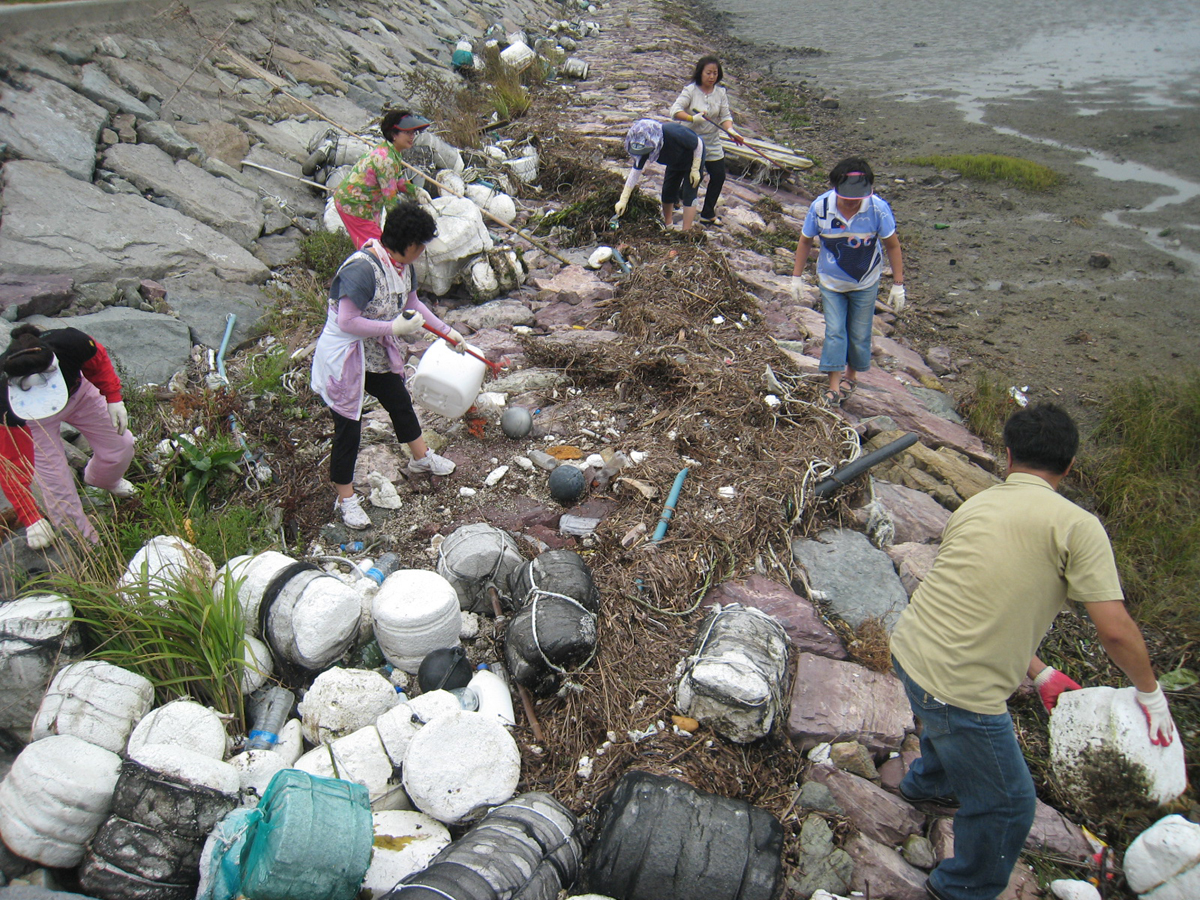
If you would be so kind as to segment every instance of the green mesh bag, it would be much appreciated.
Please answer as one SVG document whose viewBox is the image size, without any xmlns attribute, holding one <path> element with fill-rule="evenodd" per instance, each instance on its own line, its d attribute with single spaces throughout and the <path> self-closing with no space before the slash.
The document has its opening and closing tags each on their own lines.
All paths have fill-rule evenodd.
<svg viewBox="0 0 1200 900">
<path fill-rule="evenodd" d="M 250 900 L 354 900 L 369 866 L 374 836 L 368 790 L 362 785 L 347 781 L 317 777 L 296 769 L 283 769 L 272 778 L 257 808 L 263 813 L 243 864 L 242 893 Z"/>
</svg>

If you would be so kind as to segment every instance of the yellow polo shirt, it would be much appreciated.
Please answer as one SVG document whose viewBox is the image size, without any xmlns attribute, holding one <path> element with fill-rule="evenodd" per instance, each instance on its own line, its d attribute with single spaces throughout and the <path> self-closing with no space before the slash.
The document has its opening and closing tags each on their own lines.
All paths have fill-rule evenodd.
<svg viewBox="0 0 1200 900">
<path fill-rule="evenodd" d="M 914 594 L 891 636 L 891 650 L 907 674 L 941 701 L 979 714 L 1005 713 L 1007 700 L 1019 685 L 1040 642 L 1067 600 L 1085 603 L 1124 599 L 1109 539 L 1098 519 L 1057 493 L 1045 480 L 1030 474 L 1014 473 L 1002 484 L 986 489 L 963 504 L 949 519 L 933 569 Z"/>
</svg>

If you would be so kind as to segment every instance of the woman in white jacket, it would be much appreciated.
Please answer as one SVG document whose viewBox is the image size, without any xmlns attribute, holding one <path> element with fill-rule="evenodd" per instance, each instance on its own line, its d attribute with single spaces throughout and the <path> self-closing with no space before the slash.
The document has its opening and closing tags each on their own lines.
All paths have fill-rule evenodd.
<svg viewBox="0 0 1200 900">
<path fill-rule="evenodd" d="M 359 529 L 372 525 L 353 490 L 353 476 L 360 440 L 364 392 L 373 395 L 390 415 L 398 441 L 407 443 L 413 456 L 407 470 L 412 474 L 449 475 L 456 464 L 429 450 L 404 381 L 405 351 L 397 338 L 418 333 L 427 321 L 457 347 L 462 347 L 462 336 L 439 319 L 417 297 L 413 264 L 437 233 L 433 217 L 414 203 L 400 203 L 389 213 L 380 239 L 370 240 L 343 263 L 332 281 L 326 324 L 317 342 L 313 360 L 312 387 L 330 408 L 335 423 L 329 475 L 337 492 L 335 509 L 348 527 Z"/>
<path fill-rule="evenodd" d="M 699 136 L 704 145 L 704 167 L 709 177 L 700 218 L 701 225 L 717 225 L 716 205 L 725 181 L 726 173 L 721 137 L 722 129 L 728 131 L 732 139 L 741 146 L 745 140 L 734 131 L 726 90 L 720 84 L 723 77 L 723 67 L 716 56 L 704 56 L 696 64 L 691 81 L 683 88 L 670 111 L 671 118 L 685 123 Z"/>
</svg>

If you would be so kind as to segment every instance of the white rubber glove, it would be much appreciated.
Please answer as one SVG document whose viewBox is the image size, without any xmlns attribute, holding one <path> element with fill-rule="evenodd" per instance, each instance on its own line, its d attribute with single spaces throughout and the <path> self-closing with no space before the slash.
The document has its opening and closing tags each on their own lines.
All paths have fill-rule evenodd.
<svg viewBox="0 0 1200 900">
<path fill-rule="evenodd" d="M 413 334 L 419 331 L 424 326 L 425 320 L 421 313 L 414 311 L 407 311 L 402 313 L 393 320 L 391 324 L 392 334 L 396 336 L 405 336 Z"/>
<path fill-rule="evenodd" d="M 633 187 L 627 184 L 623 190 L 618 201 L 615 205 L 615 213 L 618 217 L 623 215 L 627 208 L 629 200 L 632 194 Z"/>
<path fill-rule="evenodd" d="M 450 328 L 446 334 L 446 339 L 457 352 L 464 352 L 465 348 L 464 338 L 456 329 Z"/>
<path fill-rule="evenodd" d="M 26 542 L 28 547 L 33 550 L 42 550 L 51 545 L 55 539 L 54 529 L 48 519 L 43 518 L 26 527 Z"/>
<path fill-rule="evenodd" d="M 697 159 L 694 159 L 689 178 L 690 184 L 693 188 L 699 185 L 701 178 L 701 160 Z"/>
<path fill-rule="evenodd" d="M 111 423 L 116 430 L 118 434 L 124 434 L 128 426 L 128 415 L 126 407 L 123 402 L 118 401 L 114 403 L 108 403 L 107 407 Z"/>
<path fill-rule="evenodd" d="M 1147 719 L 1150 742 L 1156 746 L 1168 746 L 1173 742 L 1175 734 L 1175 728 L 1165 696 L 1160 686 L 1156 684 L 1155 691 L 1146 693 L 1137 691 L 1136 698 Z"/>
<path fill-rule="evenodd" d="M 900 315 L 906 307 L 906 294 L 904 285 L 893 285 L 889 293 L 888 300 L 888 304 L 896 315 Z"/>
<path fill-rule="evenodd" d="M 804 283 L 801 276 L 791 276 L 790 287 L 791 299 L 797 304 L 801 304 L 804 299 Z"/>
<path fill-rule="evenodd" d="M 432 198 L 428 191 L 422 188 L 417 188 L 415 192 L 415 200 L 421 207 L 430 206 L 432 203 Z"/>
</svg>

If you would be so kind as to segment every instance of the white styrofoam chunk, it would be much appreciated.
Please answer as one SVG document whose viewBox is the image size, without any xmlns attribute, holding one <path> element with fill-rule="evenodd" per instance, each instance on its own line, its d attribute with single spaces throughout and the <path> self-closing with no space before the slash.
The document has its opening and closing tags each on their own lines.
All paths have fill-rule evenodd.
<svg viewBox="0 0 1200 900">
<path fill-rule="evenodd" d="M 511 798 L 518 784 L 520 773 L 520 754 L 514 739 L 497 719 L 461 710 L 434 719 L 418 732 L 410 743 L 403 767 L 404 787 L 413 803 L 422 811 L 447 824 L 456 824 L 477 818 L 489 808 Z"/>
<path fill-rule="evenodd" d="M 376 671 L 335 667 L 319 674 L 297 709 L 302 716 L 304 737 L 311 744 L 329 743 L 373 723 L 381 716 L 400 702 L 392 684 Z"/>
<path fill-rule="evenodd" d="M 1140 834 L 1128 847 L 1123 864 L 1128 885 L 1137 893 L 1146 894 L 1174 878 L 1200 865 L 1200 824 L 1192 822 L 1180 815 L 1169 815 L 1159 820 Z"/>
<path fill-rule="evenodd" d="M 384 811 L 372 813 L 375 839 L 370 866 L 362 884 L 362 900 L 380 900 L 404 878 L 413 873 L 424 869 L 438 852 L 450 843 L 451 837 L 445 826 L 431 817 L 417 811 Z"/>
<path fill-rule="evenodd" d="M 214 595 L 223 597 L 226 583 L 236 588 L 238 598 L 243 610 L 244 626 L 248 634 L 259 636 L 259 609 L 265 589 L 280 571 L 296 561 L 278 551 L 266 551 L 252 556 L 238 556 L 231 559 L 214 575 Z"/>
<path fill-rule="evenodd" d="M 394 767 L 384 747 L 379 733 L 374 726 L 367 726 L 351 734 L 315 748 L 301 757 L 293 767 L 321 777 L 334 778 L 356 782 L 365 786 L 368 790 L 373 810 L 382 809 L 411 808 L 402 789 L 393 781 Z"/>
<path fill-rule="evenodd" d="M 218 760 L 224 759 L 228 746 L 228 737 L 223 721 L 215 710 L 189 700 L 177 700 L 149 712 L 140 722 L 129 737 L 127 752 L 133 757 L 142 747 L 152 744 L 162 744 L 183 747 Z"/>
<path fill-rule="evenodd" d="M 479 207 L 509 225 L 515 220 L 517 213 L 516 204 L 512 197 L 491 187 L 480 184 L 471 184 L 466 187 L 466 196 Z"/>
<path fill-rule="evenodd" d="M 1050 719 L 1051 763 L 1055 774 L 1068 789 L 1090 794 L 1095 790 L 1088 782 L 1083 763 L 1087 756 L 1100 752 L 1109 752 L 1124 759 L 1128 768 L 1141 769 L 1149 784 L 1147 800 L 1160 805 L 1170 802 L 1186 790 L 1187 781 L 1182 742 L 1178 737 L 1168 746 L 1154 746 L 1150 742 L 1145 714 L 1136 700 L 1136 688 L 1096 687 L 1062 693 Z"/>
<path fill-rule="evenodd" d="M 425 724 L 437 717 L 459 711 L 461 706 L 457 698 L 446 690 L 428 692 L 399 705 L 382 716 L 375 723 L 387 752 L 396 767 L 402 767 L 411 740 Z"/>
<path fill-rule="evenodd" d="M 26 746 L 16 758 L 6 778 L 0 784 L 0 838 L 10 850 L 20 856 L 46 866 L 71 868 L 82 860 L 86 844 L 108 816 L 121 767 L 121 759 L 117 754 L 71 735 L 50 736 Z"/>
<path fill-rule="evenodd" d="M 1071 879 L 1057 879 L 1050 883 L 1050 893 L 1059 900 L 1101 900 L 1101 895 L 1096 887 L 1087 882 Z"/>
<path fill-rule="evenodd" d="M 123 751 L 133 726 L 152 708 L 154 690 L 151 682 L 141 675 L 99 660 L 84 660 L 65 667 L 56 674 L 43 700 L 33 723 L 32 736 L 35 741 L 51 735 L 72 735 L 116 753 Z"/>
<path fill-rule="evenodd" d="M 288 767 L 292 766 L 295 762 L 304 752 L 304 746 L 301 720 L 293 718 L 286 722 L 279 736 L 279 740 L 271 751 L 282 756 L 287 762 Z"/>
<path fill-rule="evenodd" d="M 164 744 L 146 744 L 129 753 L 129 758 L 150 770 L 161 773 L 172 779 L 185 784 L 210 788 L 224 794 L 236 795 L 240 787 L 240 775 L 237 769 L 227 763 L 200 752 L 183 747 Z"/>
<path fill-rule="evenodd" d="M 239 775 L 241 793 L 253 795 L 246 798 L 247 805 L 256 805 L 270 781 L 279 770 L 291 767 L 291 762 L 273 749 L 266 750 L 249 750 L 236 754 L 229 759 L 229 764 L 236 769 Z"/>
<path fill-rule="evenodd" d="M 0 603 L 0 728 L 8 728 L 19 733 L 28 733 L 49 682 L 59 665 L 70 661 L 79 644 L 79 637 L 72 621 L 73 608 L 67 599 L 55 594 L 39 594 Z"/>
<path fill-rule="evenodd" d="M 293 661 L 309 669 L 323 669 L 338 659 L 348 650 L 357 632 L 362 603 L 356 590 L 335 577 L 327 576 L 315 580 L 307 586 L 293 607 L 290 616 L 290 629 L 292 633 L 295 653 Z"/>
</svg>

